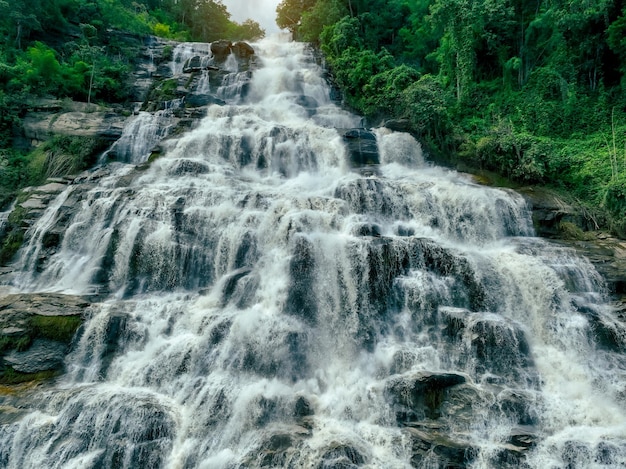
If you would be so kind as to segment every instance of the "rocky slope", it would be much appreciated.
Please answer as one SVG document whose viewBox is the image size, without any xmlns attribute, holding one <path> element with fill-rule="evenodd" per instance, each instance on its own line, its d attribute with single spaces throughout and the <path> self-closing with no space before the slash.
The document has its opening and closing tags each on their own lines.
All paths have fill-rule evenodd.
<svg viewBox="0 0 626 469">
<path fill-rule="evenodd" d="M 81 103 L 44 100 L 33 103 L 25 118 L 21 140 L 23 147 L 33 147 L 55 135 L 90 137 L 106 140 L 110 148 L 105 155 L 108 160 L 124 161 L 123 151 L 112 143 L 120 140 L 129 121 L 142 113 L 149 117 L 165 117 L 164 126 L 149 150 L 152 154 L 151 159 L 137 165 L 118 184 L 127 186 L 160 151 L 158 141 L 194 126 L 197 119 L 203 117 L 207 105 L 223 103 L 220 97 L 201 92 L 199 82 L 208 76 L 209 86 L 222 81 L 231 51 L 236 58 L 240 70 L 250 74 L 256 65 L 254 51 L 248 44 L 220 41 L 210 46 L 215 60 L 205 63 L 199 54 L 184 58 L 172 56 L 175 44 L 152 38 L 146 42 L 142 58 L 134 76 L 136 101 L 127 107 L 109 108 Z M 0 299 L 0 382 L 10 384 L 35 378 L 40 380 L 61 373 L 64 354 L 69 350 L 73 335 L 88 312 L 91 299 L 52 294 L 4 294 Z M 571 246 L 587 257 L 604 277 L 616 305 L 615 321 L 626 320 L 626 242 L 598 232 L 581 208 L 565 201 L 555 193 L 541 188 L 525 188 L 520 190 L 532 208 L 536 231 L 540 235 Z M 49 180 L 44 186 L 25 189 L 16 203 L 12 221 L 16 239 L 28 237 L 27 230 L 51 202 L 70 184 L 76 187 L 59 212 L 70 212 L 80 205 L 82 195 L 108 173 L 106 166 L 80 174 Z M 459 399 L 465 403 L 467 391 L 461 382 L 441 383 L 441 377 L 418 376 L 390 386 L 388 392 L 397 397 L 398 405 L 406 414 L 415 403 L 405 402 L 406 386 L 426 386 L 433 393 L 434 404 L 418 404 L 426 412 L 441 412 L 439 393 L 451 386 L 461 393 Z M 378 159 L 374 133 L 364 129 L 341 129 L 353 167 L 366 173 L 375 173 Z M 43 265 L 62 240 L 65 226 L 62 215 L 46 234 L 37 262 Z M 418 454 L 439 450 L 446 452 L 467 452 L 468 448 L 459 448 L 436 441 L 423 435 L 421 429 L 413 428 Z M 621 339 L 612 337 L 610 331 L 597 329 L 613 347 L 622 347 Z M 5 221 L 0 227 L 5 239 L 11 235 Z M 11 269 L 8 261 L 0 274 L 8 274 Z M 314 112 L 316 102 L 308 102 L 307 106 Z M 246 94 L 245 83 L 239 92 Z M 352 459 L 348 453 L 342 456 Z M 64 331 L 59 337 L 58 330 Z"/>
</svg>

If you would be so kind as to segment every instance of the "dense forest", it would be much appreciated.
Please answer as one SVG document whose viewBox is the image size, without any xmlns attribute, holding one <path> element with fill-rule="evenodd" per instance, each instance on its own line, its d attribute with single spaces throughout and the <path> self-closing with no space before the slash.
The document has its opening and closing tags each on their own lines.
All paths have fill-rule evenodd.
<svg viewBox="0 0 626 469">
<path fill-rule="evenodd" d="M 344 91 L 346 103 L 367 116 L 371 124 L 392 118 L 420 137 L 432 156 L 457 165 L 492 170 L 519 184 L 545 184 L 559 188 L 584 202 L 590 210 L 590 218 L 624 236 L 626 232 L 626 14 L 622 0 L 317 0 L 282 0 L 277 9 L 279 26 L 290 29 L 298 39 L 317 43 L 324 52 L 338 86 Z"/>
<path fill-rule="evenodd" d="M 545 184 L 565 191 L 589 207 L 590 220 L 626 237 L 626 15 L 622 0 L 384 0 L 283 0 L 277 7 L 277 25 L 292 31 L 296 39 L 311 42 L 321 47 L 337 86 L 342 90 L 347 105 L 366 116 L 371 126 L 393 119 L 396 126 L 415 133 L 434 159 L 460 167 L 489 170 L 504 176 L 513 184 Z M 253 40 L 265 34 L 253 19 L 240 24 L 231 21 L 229 12 L 219 0 L 0 0 L 0 206 L 13 199 L 17 188 L 40 182 L 46 173 L 34 165 L 36 157 L 12 146 L 12 138 L 30 99 L 46 96 L 96 103 L 125 103 L 129 98 L 128 74 L 141 43 L 118 31 L 183 40 L 210 42 L 219 38 Z M 72 141 L 59 141 L 60 145 L 71 146 Z"/>
<path fill-rule="evenodd" d="M 140 38 L 151 35 L 177 40 L 210 42 L 218 39 L 253 40 L 263 36 L 264 32 L 256 22 L 249 20 L 239 24 L 230 20 L 230 14 L 221 2 L 209 0 L 0 0 L 0 206 L 6 205 L 14 196 L 18 188 L 39 183 L 47 176 L 55 175 L 42 168 L 36 151 L 31 153 L 16 148 L 12 145 L 14 132 L 19 127 L 21 118 L 32 100 L 39 97 L 67 98 L 90 103 L 126 103 L 130 98 L 130 74 L 142 43 Z M 62 137 L 53 143 L 80 159 L 94 149 L 85 148 L 85 143 Z"/>
</svg>

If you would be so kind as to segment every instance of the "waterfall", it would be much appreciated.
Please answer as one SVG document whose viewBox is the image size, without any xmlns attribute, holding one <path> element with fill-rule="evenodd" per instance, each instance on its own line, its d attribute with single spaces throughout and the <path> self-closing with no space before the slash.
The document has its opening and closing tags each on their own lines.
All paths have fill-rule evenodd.
<svg viewBox="0 0 626 469">
<path fill-rule="evenodd" d="M 250 71 L 228 70 L 220 90 L 224 103 L 207 105 L 205 116 L 191 129 L 161 142 L 161 156 L 142 166 L 148 146 L 127 146 L 127 157 L 83 175 L 58 196 L 28 233 L 15 265 L 11 285 L 23 291 L 99 294 L 66 362 L 66 374 L 52 387 L 38 392 L 28 414 L 0 427 L 0 466 L 11 468 L 422 468 L 456 467 L 487 468 L 605 468 L 626 466 L 625 329 L 612 318 L 603 282 L 592 266 L 569 249 L 535 237 L 527 204 L 514 191 L 478 186 L 468 176 L 426 163 L 419 142 L 409 135 L 382 128 L 345 133 L 360 126 L 361 118 L 336 106 L 314 53 L 307 45 L 268 39 L 253 45 L 259 59 Z M 357 134 L 360 152 L 374 144 L 378 161 L 358 168 L 351 160 L 350 138 Z M 62 228 L 63 236 L 53 251 L 42 254 L 44 233 Z M 178 74 L 183 52 L 177 50 L 173 67 Z M 209 46 L 195 46 L 194 53 L 209 55 Z M 133 135 L 141 136 L 140 114 Z"/>
</svg>

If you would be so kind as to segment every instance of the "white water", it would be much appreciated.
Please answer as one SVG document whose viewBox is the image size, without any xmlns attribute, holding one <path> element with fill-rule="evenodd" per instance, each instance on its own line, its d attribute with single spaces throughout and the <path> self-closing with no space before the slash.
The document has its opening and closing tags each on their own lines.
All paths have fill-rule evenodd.
<svg viewBox="0 0 626 469">
<path fill-rule="evenodd" d="M 406 134 L 376 129 L 381 158 L 378 176 L 365 177 L 351 170 L 338 128 L 357 127 L 361 119 L 334 106 L 320 69 L 305 45 L 267 41 L 255 45 L 262 67 L 254 71 L 246 99 L 223 106 L 210 106 L 200 125 L 178 138 L 163 142 L 165 154 L 125 185 L 118 181 L 133 174 L 133 166 L 116 164 L 87 178 L 81 205 L 55 254 L 39 266 L 40 238 L 56 223 L 56 212 L 80 187 L 69 187 L 34 227 L 16 265 L 14 285 L 24 291 L 104 292 L 67 362 L 68 372 L 55 389 L 45 393 L 38 408 L 17 423 L 0 428 L 0 462 L 9 468 L 140 468 L 331 467 L 409 468 L 414 451 L 411 434 L 398 419 L 392 383 L 421 373 L 457 373 L 468 380 L 461 388 L 465 401 L 451 390 L 439 416 L 417 414 L 407 420 L 417 428 L 434 430 L 474 452 L 467 467 L 502 468 L 509 438 L 521 426 L 536 437 L 538 445 L 526 452 L 529 468 L 626 466 L 626 412 L 624 406 L 624 356 L 597 347 L 585 307 L 610 322 L 600 279 L 589 264 L 569 251 L 533 238 L 530 216 L 523 200 L 509 191 L 480 187 L 466 177 L 425 164 L 418 141 Z M 312 97 L 318 105 L 313 115 L 297 103 L 300 96 Z M 443 464 L 434 450 L 417 467 L 438 467 Z"/>
</svg>

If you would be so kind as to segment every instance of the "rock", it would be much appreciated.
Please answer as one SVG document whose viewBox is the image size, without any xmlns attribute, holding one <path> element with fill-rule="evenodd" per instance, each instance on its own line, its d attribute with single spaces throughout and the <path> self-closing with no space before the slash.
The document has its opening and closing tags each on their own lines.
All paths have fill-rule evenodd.
<svg viewBox="0 0 626 469">
<path fill-rule="evenodd" d="M 5 364 L 10 366 L 16 371 L 23 373 L 36 373 L 42 371 L 56 370 L 62 367 L 63 361 L 68 349 L 68 345 L 57 341 L 42 339 L 36 339 L 26 351 L 20 352 L 14 350 L 3 357 Z"/>
<path fill-rule="evenodd" d="M 375 223 L 361 223 L 353 227 L 352 232 L 355 236 L 363 236 L 380 237 L 382 234 L 382 230 L 381 226 Z"/>
<path fill-rule="evenodd" d="M 81 315 L 90 304 L 85 298 L 80 296 L 51 293 L 18 293 L 0 297 L 0 326 L 4 326 L 7 320 L 12 320 L 17 317 L 25 317 L 29 315 L 50 316 L 58 317 L 67 316 L 76 316 Z"/>
<path fill-rule="evenodd" d="M 314 412 L 310 403 L 305 397 L 299 396 L 296 401 L 294 408 L 294 416 L 298 418 L 308 417 L 314 414 Z"/>
<path fill-rule="evenodd" d="M 215 59 L 219 61 L 225 61 L 230 54 L 232 50 L 232 42 L 225 40 L 220 40 L 212 43 L 210 47 L 212 53 Z"/>
<path fill-rule="evenodd" d="M 222 304 L 224 305 L 228 303 L 236 289 L 239 281 L 250 273 L 252 269 L 248 267 L 243 267 L 236 270 L 227 276 L 224 282 L 224 286 L 222 292 Z"/>
<path fill-rule="evenodd" d="M 314 248 L 313 244 L 306 236 L 296 236 L 295 240 L 294 253 L 290 262 L 289 272 L 290 283 L 288 291 L 288 295 L 285 306 L 285 312 L 298 317 L 310 325 L 316 324 L 318 311 L 314 285 L 316 281 L 315 276 L 315 257 L 313 252 Z"/>
<path fill-rule="evenodd" d="M 44 141 L 55 135 L 92 137 L 104 139 L 111 142 L 116 140 L 121 136 L 126 117 L 104 110 L 93 112 L 71 111 L 54 113 L 48 112 L 30 112 L 25 115 L 22 122 L 22 129 L 24 137 L 32 141 L 39 142 Z"/>
<path fill-rule="evenodd" d="M 412 128 L 411 121 L 408 119 L 390 119 L 385 121 L 380 125 L 394 131 L 401 132 L 411 132 Z"/>
<path fill-rule="evenodd" d="M 203 67 L 202 66 L 202 60 L 200 56 L 193 56 L 187 60 L 183 66 L 183 73 L 189 73 L 202 71 Z"/>
<path fill-rule="evenodd" d="M 576 207 L 566 201 L 556 192 L 546 188 L 538 187 L 524 187 L 517 190 L 526 200 L 532 210 L 533 223 L 538 236 L 550 238 L 558 238 L 561 234 L 561 223 L 571 223 L 579 227 L 584 230 L 588 229 L 588 221 L 582 216 L 583 212 L 580 207 Z"/>
<path fill-rule="evenodd" d="M 605 280 L 610 292 L 615 295 L 616 299 L 626 294 L 626 241 L 611 236 L 604 233 L 598 233 L 594 239 L 586 240 L 558 241 L 560 243 L 572 247 L 590 261 Z"/>
<path fill-rule="evenodd" d="M 466 382 L 466 378 L 461 375 L 450 373 L 417 372 L 409 375 L 390 378 L 385 388 L 386 393 L 394 404 L 397 419 L 399 423 L 423 420 L 424 418 L 435 419 L 441 417 L 441 406 L 446 398 L 448 389 Z"/>
<path fill-rule="evenodd" d="M 366 460 L 359 450 L 351 446 L 336 442 L 331 444 L 329 448 L 324 451 L 322 458 L 318 466 L 318 469 L 349 469 L 356 468 L 366 463 Z"/>
<path fill-rule="evenodd" d="M 360 168 L 371 165 L 378 165 L 380 161 L 377 143 L 375 134 L 370 131 L 362 129 L 349 129 L 343 133 L 342 137 L 346 145 L 350 162 L 353 168 Z"/>
<path fill-rule="evenodd" d="M 247 59 L 256 53 L 250 45 L 245 42 L 240 41 L 232 45 L 231 49 L 237 58 L 242 59 Z"/>
<path fill-rule="evenodd" d="M 522 330 L 514 322 L 505 320 L 501 317 L 488 315 L 473 315 L 466 335 L 471 338 L 471 347 L 476 359 L 476 372 L 480 374 L 489 373 L 529 384 L 527 380 L 534 376 L 534 373 L 527 374 L 526 369 L 533 366 L 533 362 L 530 352 L 530 347 Z"/>
<path fill-rule="evenodd" d="M 226 105 L 225 101 L 208 94 L 203 94 L 201 95 L 190 93 L 185 98 L 184 104 L 186 108 L 193 108 L 202 107 L 214 104 L 220 105 Z"/>
<path fill-rule="evenodd" d="M 413 455 L 411 459 L 411 465 L 416 468 L 429 467 L 429 468 L 454 469 L 459 469 L 469 467 L 476 458 L 479 452 L 478 448 L 474 447 L 468 442 L 453 440 L 447 436 L 435 431 L 431 431 L 427 432 L 413 428 L 406 429 L 412 439 L 413 443 Z"/>
<path fill-rule="evenodd" d="M 90 303 L 82 297 L 49 293 L 21 293 L 6 295 L 0 298 L 0 340 L 3 344 L 0 354 L 0 362 L 3 366 L 0 375 L 0 381 L 11 382 L 18 382 L 30 379 L 34 373 L 62 370 L 64 359 L 73 338 L 82 322 L 82 315 Z"/>
<path fill-rule="evenodd" d="M 294 101 L 296 105 L 303 107 L 309 117 L 312 117 L 317 111 L 319 104 L 315 99 L 309 96 L 304 95 L 300 95 L 295 97 Z"/>
</svg>

